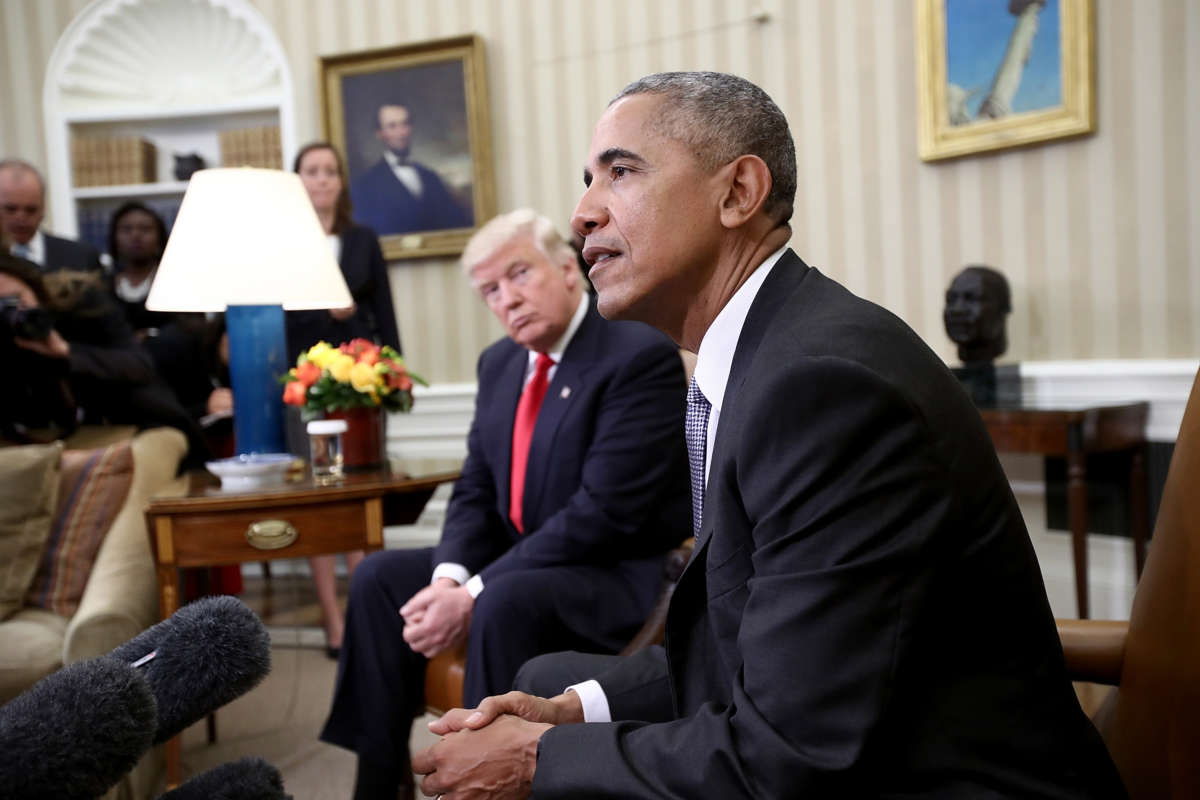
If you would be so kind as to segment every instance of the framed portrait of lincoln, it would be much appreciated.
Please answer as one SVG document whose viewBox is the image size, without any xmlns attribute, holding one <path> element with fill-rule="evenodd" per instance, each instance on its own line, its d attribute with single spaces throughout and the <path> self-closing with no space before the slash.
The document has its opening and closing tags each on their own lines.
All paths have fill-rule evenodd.
<svg viewBox="0 0 1200 800">
<path fill-rule="evenodd" d="M 345 154 L 354 220 L 375 229 L 387 259 L 459 254 L 473 231 L 495 213 L 493 170 L 482 39 L 469 35 L 377 50 L 320 57 L 323 125 L 326 137 Z"/>
</svg>

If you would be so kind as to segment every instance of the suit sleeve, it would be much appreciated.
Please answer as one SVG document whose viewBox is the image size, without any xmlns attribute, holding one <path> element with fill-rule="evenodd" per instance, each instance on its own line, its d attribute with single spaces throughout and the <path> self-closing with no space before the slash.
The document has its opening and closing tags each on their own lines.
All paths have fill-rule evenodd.
<svg viewBox="0 0 1200 800">
<path fill-rule="evenodd" d="M 665 341 L 636 352 L 614 373 L 599 404 L 594 435 L 584 458 L 581 483 L 566 504 L 480 572 L 485 587 L 489 579 L 509 571 L 575 563 L 602 563 L 661 552 L 661 538 L 648 542 L 645 524 L 666 500 L 669 488 L 686 474 L 683 437 L 685 383 L 678 351 Z M 681 526 L 679 539 L 686 535 Z M 681 509 L 681 522 L 687 521 Z"/>
<path fill-rule="evenodd" d="M 739 504 L 747 522 L 747 541 L 722 546 L 751 549 L 749 575 L 720 576 L 721 568 L 739 560 L 710 558 L 705 565 L 710 618 L 743 601 L 737 638 L 741 666 L 731 683 L 728 703 L 706 702 L 689 717 L 658 724 L 631 722 L 560 726 L 542 736 L 533 788 L 536 797 L 721 798 L 853 796 L 848 777 L 880 723 L 907 634 L 906 621 L 927 593 L 937 561 L 930 544 L 950 510 L 947 473 L 933 456 L 927 424 L 898 391 L 859 365 L 828 358 L 808 359 L 765 377 L 735 414 L 721 420 L 717 438 L 731 434 L 735 464 L 710 474 L 709 496 Z M 608 682 L 622 683 L 624 664 Z"/>
<path fill-rule="evenodd" d="M 434 564 L 449 562 L 463 565 L 472 573 L 496 557 L 509 544 L 499 515 L 494 476 L 484 454 L 481 426 L 481 410 L 490 402 L 489 383 L 485 378 L 489 351 L 485 351 L 478 361 L 477 371 L 479 391 L 476 397 L 476 408 L 467 438 L 467 456 L 449 502 L 441 539 L 435 549 Z"/>
<path fill-rule="evenodd" d="M 373 288 L 370 299 L 371 309 L 380 343 L 395 348 L 398 352 L 402 352 L 395 311 L 393 305 L 387 266 L 376 236 L 373 231 L 367 230 L 369 240 L 366 244 L 369 261 L 369 269 Z"/>
<path fill-rule="evenodd" d="M 153 361 L 148 352 L 138 344 L 129 325 L 120 310 L 91 292 L 86 299 L 89 310 L 76 319 L 55 323 L 70 346 L 68 362 L 71 373 L 92 378 L 130 384 L 140 384 L 152 382 L 156 377 Z"/>
</svg>

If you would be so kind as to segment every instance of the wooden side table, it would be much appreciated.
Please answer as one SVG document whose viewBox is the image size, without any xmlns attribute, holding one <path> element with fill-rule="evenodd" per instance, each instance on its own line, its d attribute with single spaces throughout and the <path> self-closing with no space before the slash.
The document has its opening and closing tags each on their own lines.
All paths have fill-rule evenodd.
<svg viewBox="0 0 1200 800">
<path fill-rule="evenodd" d="M 1072 542 L 1078 613 L 1083 620 L 1089 616 L 1086 545 L 1088 525 L 1086 456 L 1091 453 L 1127 451 L 1129 455 L 1129 472 L 1131 523 L 1137 576 L 1140 576 L 1144 562 L 1149 515 L 1146 492 L 1145 457 L 1145 428 L 1149 403 L 1138 402 L 1119 405 L 1076 408 L 1039 408 L 979 409 L 997 451 L 1041 454 L 1066 458 L 1068 469 L 1068 518 Z"/>
<path fill-rule="evenodd" d="M 161 619 L 165 619 L 177 610 L 179 602 L 179 568 L 214 566 L 279 558 L 296 558 L 358 550 L 381 550 L 385 524 L 413 524 L 438 485 L 458 478 L 458 470 L 448 470 L 444 468 L 418 477 L 381 472 L 349 474 L 336 485 L 317 485 L 308 477 L 276 487 L 243 492 L 222 491 L 212 476 L 202 472 L 189 476 L 189 490 L 184 496 L 152 498 L 145 514 L 158 576 Z M 181 736 L 174 737 L 166 743 L 168 789 L 178 785 L 181 775 Z"/>
</svg>

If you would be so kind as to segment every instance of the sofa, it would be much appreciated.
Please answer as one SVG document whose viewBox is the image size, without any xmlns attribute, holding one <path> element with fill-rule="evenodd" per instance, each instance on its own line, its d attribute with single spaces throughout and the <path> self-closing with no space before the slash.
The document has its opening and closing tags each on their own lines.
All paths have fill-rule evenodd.
<svg viewBox="0 0 1200 800">
<path fill-rule="evenodd" d="M 55 508 L 52 531 L 60 530 L 68 513 L 98 528 L 111 517 L 106 530 L 97 530 L 86 547 L 49 556 L 43 553 L 37 573 L 14 612 L 11 601 L 0 619 L 0 703 L 8 701 L 63 665 L 102 655 L 158 620 L 157 579 L 143 512 L 151 495 L 184 492 L 185 482 L 175 475 L 188 447 L 182 432 L 166 427 L 139 432 L 129 427 L 84 427 L 60 444 L 0 450 L 0 462 L 23 465 L 19 458 L 33 458 L 47 473 L 31 482 L 36 487 L 44 484 L 48 494 L 38 511 Z M 152 751 L 105 797 L 114 800 L 138 800 L 152 796 L 161 775 L 161 748 Z M 60 584 L 74 580 L 83 591 L 66 606 L 59 600 L 39 603 L 39 599 L 61 590 L 59 585 L 40 586 L 49 559 L 74 559 L 60 570 Z M 67 471 L 72 463 L 93 470 L 107 458 L 120 465 L 111 471 L 121 473 L 117 482 L 70 480 L 75 474 Z M 54 533 L 47 535 L 43 550 L 53 550 Z M 51 466 L 57 452 L 61 476 Z"/>
</svg>

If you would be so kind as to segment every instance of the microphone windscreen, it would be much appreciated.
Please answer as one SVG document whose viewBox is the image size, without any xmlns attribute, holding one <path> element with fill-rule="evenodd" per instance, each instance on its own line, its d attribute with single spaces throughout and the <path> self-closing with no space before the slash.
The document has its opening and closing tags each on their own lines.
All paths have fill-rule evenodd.
<svg viewBox="0 0 1200 800">
<path fill-rule="evenodd" d="M 198 720 L 257 685 L 270 670 L 270 638 L 261 621 L 244 603 L 232 596 L 205 597 L 185 606 L 169 618 L 155 625 L 112 651 L 109 655 L 127 663 L 144 662 L 138 669 L 144 672 L 158 705 L 158 722 L 154 743 L 163 742 Z"/>
<path fill-rule="evenodd" d="M 260 758 L 245 758 L 220 765 L 191 778 L 175 789 L 160 796 L 157 800 L 291 800 L 291 796 L 285 793 L 281 775 L 275 767 Z"/>
<path fill-rule="evenodd" d="M 146 678 L 130 664 L 104 657 L 65 666 L 0 708 L 0 796 L 26 798 L 96 798 L 117 783 L 136 763 L 151 744 L 157 718 L 154 697 Z"/>
</svg>

